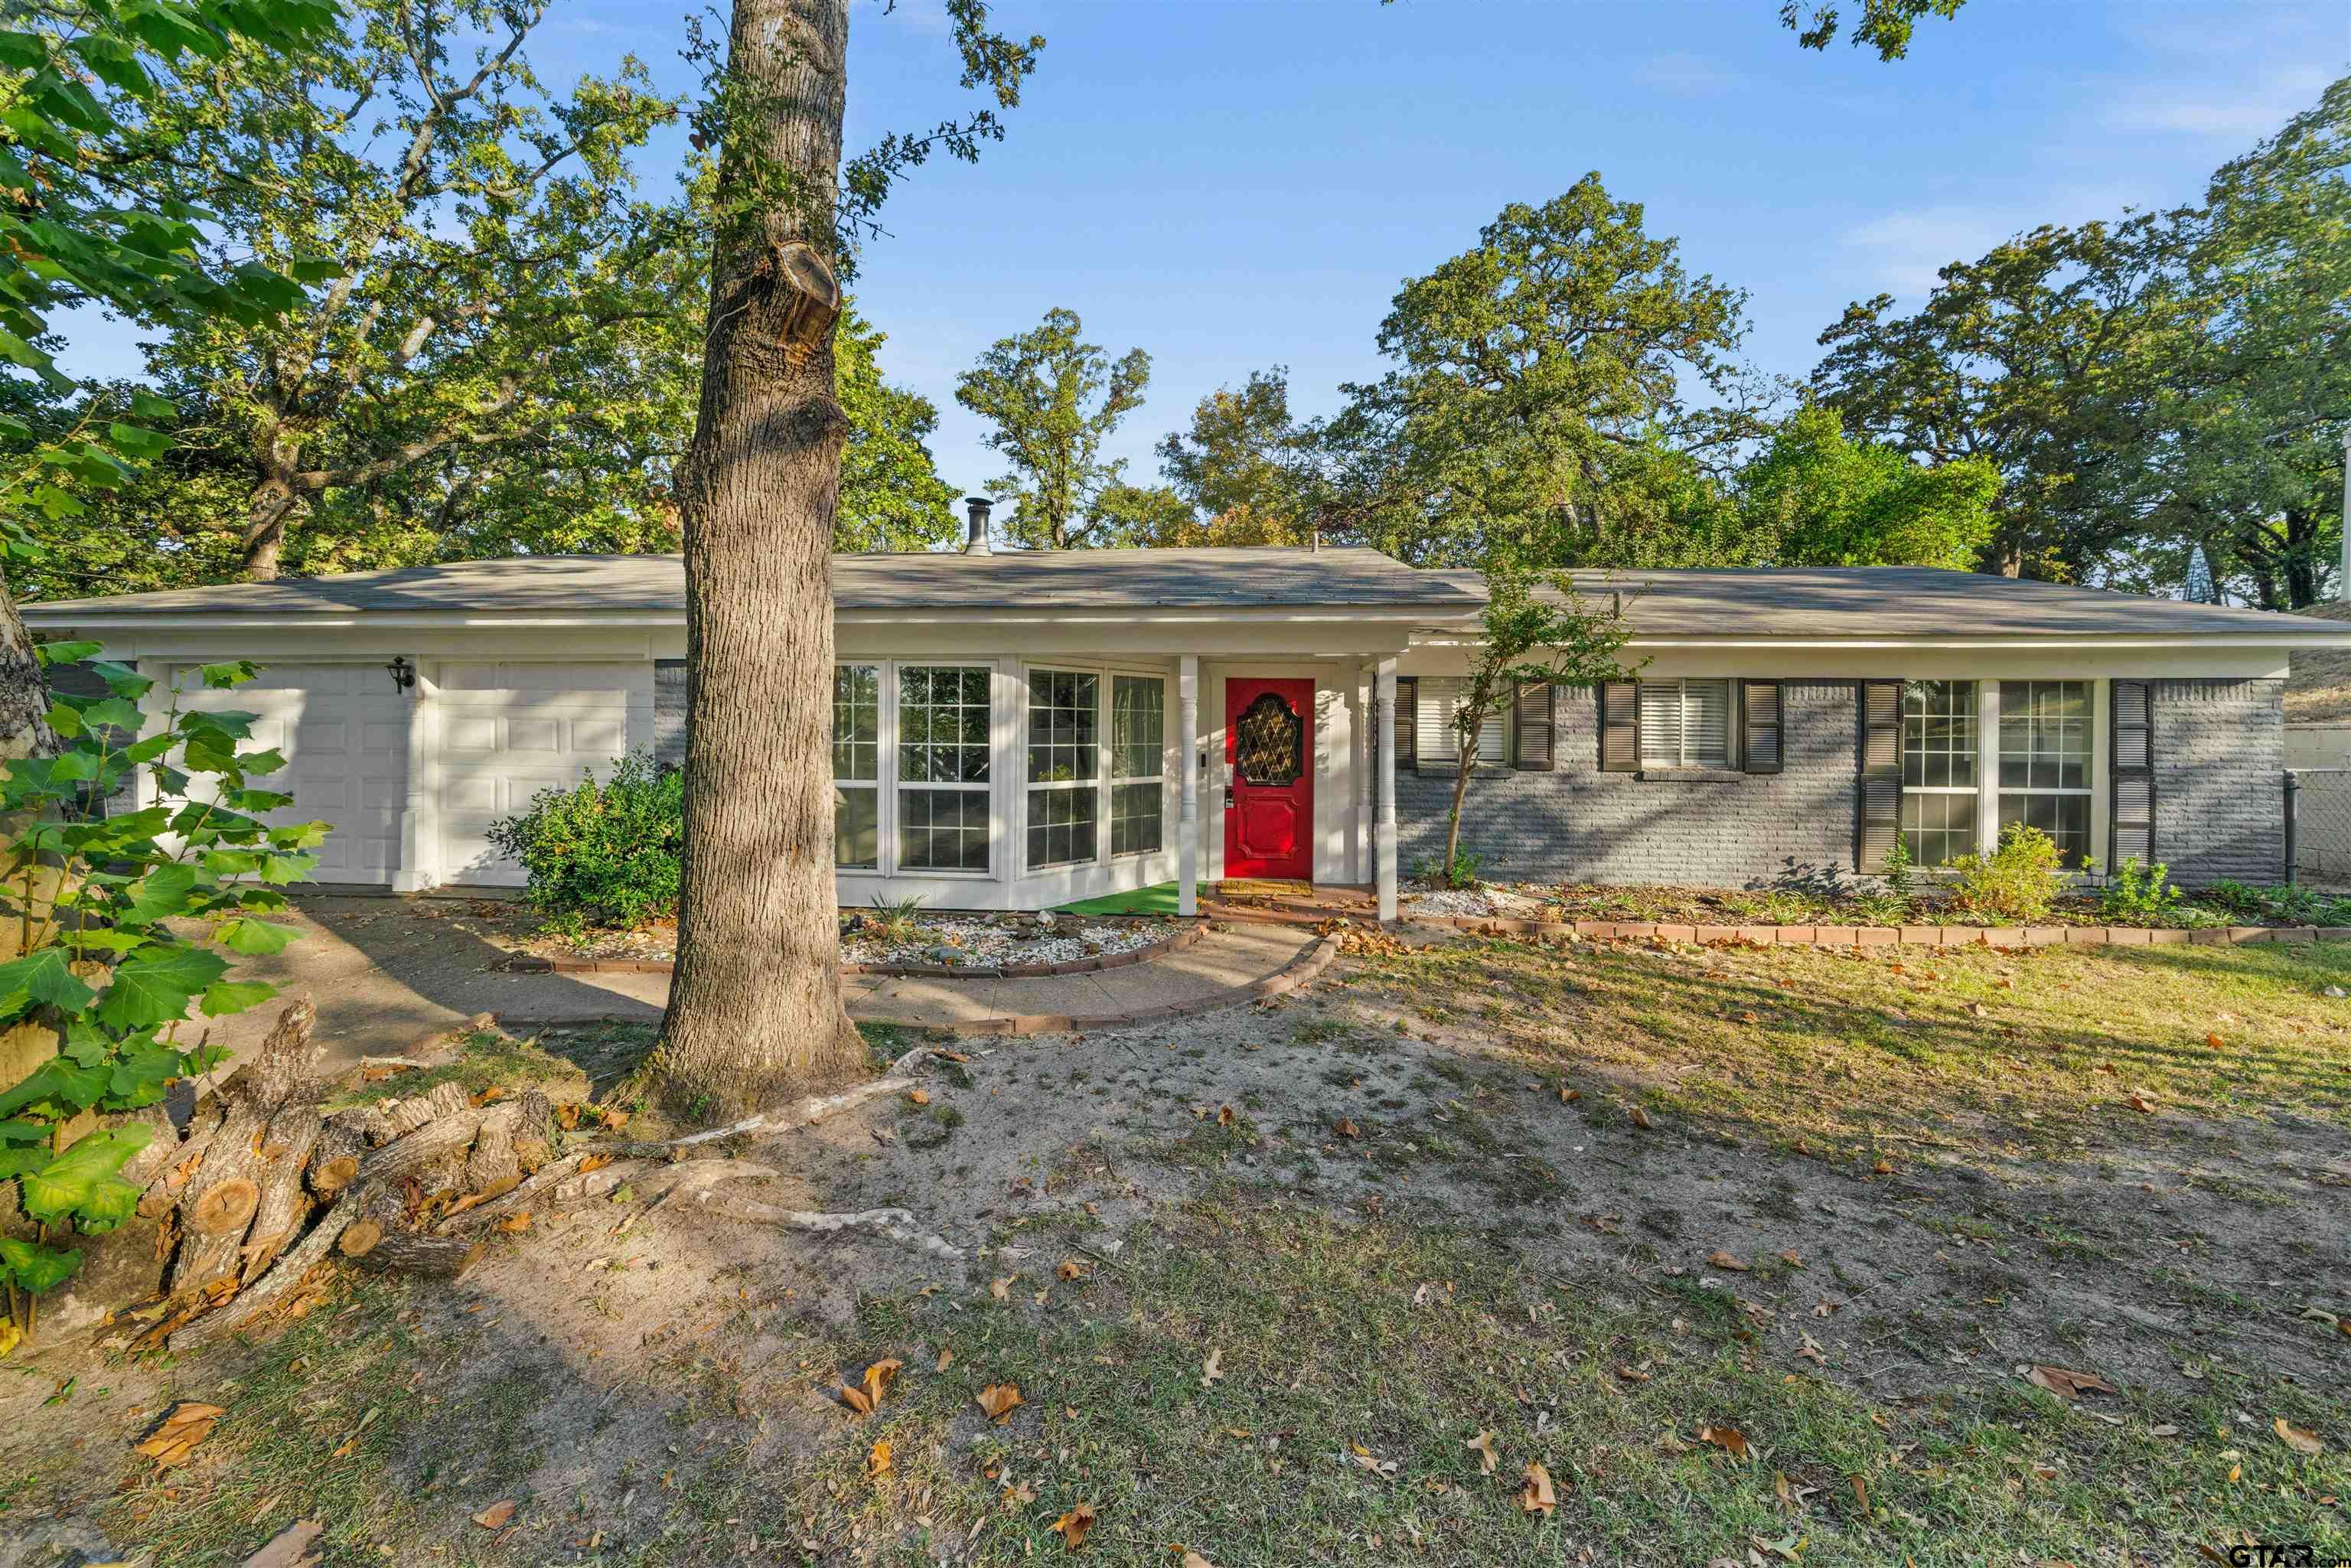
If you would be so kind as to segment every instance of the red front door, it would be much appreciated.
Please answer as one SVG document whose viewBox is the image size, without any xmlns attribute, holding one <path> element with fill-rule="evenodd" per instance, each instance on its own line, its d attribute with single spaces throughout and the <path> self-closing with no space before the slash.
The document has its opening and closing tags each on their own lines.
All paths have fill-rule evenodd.
<svg viewBox="0 0 2351 1568">
<path fill-rule="evenodd" d="M 1224 875 L 1228 878 L 1311 879 L 1313 681 L 1310 679 L 1229 679 L 1226 693 L 1228 790 L 1225 829 Z"/>
</svg>

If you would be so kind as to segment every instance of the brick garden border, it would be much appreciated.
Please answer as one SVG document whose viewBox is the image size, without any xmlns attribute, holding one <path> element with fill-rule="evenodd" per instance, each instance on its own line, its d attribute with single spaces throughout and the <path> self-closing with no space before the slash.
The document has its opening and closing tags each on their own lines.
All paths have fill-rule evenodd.
<svg viewBox="0 0 2351 1568">
<path fill-rule="evenodd" d="M 1124 1028 L 1199 1015 L 1282 996 L 1310 984 L 1327 968 L 1340 950 L 1340 938 L 1336 934 L 1323 936 L 1278 972 L 1245 986 L 1229 988 L 1190 1001 L 1163 1004 L 1123 1013 L 1099 1015 L 1011 1015 L 972 1019 L 899 1019 L 877 1015 L 854 1015 L 858 1021 L 933 1030 L 955 1035 L 1016 1036 L 1076 1032 L 1092 1030 Z"/>
<path fill-rule="evenodd" d="M 1169 936 L 1138 948 L 1048 964 L 978 965 L 841 965 L 843 975 L 976 979 L 1042 977 L 1099 972 L 1155 959 L 1192 946 L 1206 936 L 1205 923 L 1182 927 Z M 510 973 L 673 973 L 673 960 L 575 958 L 519 955 L 506 965 Z"/>
<path fill-rule="evenodd" d="M 1896 927 L 1813 925 L 1699 925 L 1646 922 L 1542 921 L 1499 917 L 1426 915 L 1409 918 L 1409 923 L 1447 927 L 1481 935 L 1565 936 L 1671 940 L 1699 944 L 1740 942 L 1754 945 L 1831 947 L 1985 946 L 1994 947 L 2081 946 L 2230 945 L 2263 942 L 2294 945 L 2351 940 L 2351 927 L 2217 927 L 2183 929 L 2118 926 L 2022 926 L 1907 925 Z"/>
</svg>

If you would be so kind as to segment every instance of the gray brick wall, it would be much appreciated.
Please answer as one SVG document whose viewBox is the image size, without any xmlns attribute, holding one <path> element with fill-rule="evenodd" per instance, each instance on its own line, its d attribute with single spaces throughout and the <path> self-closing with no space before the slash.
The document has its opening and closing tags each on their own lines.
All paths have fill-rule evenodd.
<svg viewBox="0 0 2351 1568">
<path fill-rule="evenodd" d="M 686 660 L 659 660 L 655 662 L 654 752 L 656 762 L 664 768 L 683 768 L 686 748 Z"/>
<path fill-rule="evenodd" d="M 1742 886 L 1838 880 L 1852 874 L 1856 781 L 1856 695 L 1854 682 L 1789 682 L 1783 685 L 1785 768 L 1782 773 L 1687 781 L 1599 771 L 1596 697 L 1590 690 L 1562 688 L 1557 695 L 1556 772 L 1524 772 L 1482 768 L 1472 777 L 1463 815 L 1463 847 L 1484 857 L 1481 873 L 1504 880 L 1560 880 Z M 1405 874 L 1442 855 L 1451 777 L 1397 772 L 1399 865 Z"/>
<path fill-rule="evenodd" d="M 2154 682 L 2156 815 L 2155 852 L 2177 883 L 2197 886 L 2228 878 L 2268 886 L 2283 880 L 2282 775 L 2285 761 L 2282 681 L 2271 679 L 2174 679 Z"/>
</svg>

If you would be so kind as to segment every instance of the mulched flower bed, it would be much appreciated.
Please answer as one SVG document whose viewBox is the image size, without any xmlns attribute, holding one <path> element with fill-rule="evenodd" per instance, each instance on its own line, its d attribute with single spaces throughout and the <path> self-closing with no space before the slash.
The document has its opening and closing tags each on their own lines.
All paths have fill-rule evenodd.
<svg viewBox="0 0 2351 1568">
<path fill-rule="evenodd" d="M 1957 907 L 1946 894 L 1931 885 L 1919 890 L 1906 906 L 1883 894 L 1834 895 L 1791 889 L 1743 890 L 1680 886 L 1520 883 L 1480 883 L 1476 889 L 1410 891 L 1400 903 L 1400 914 L 1559 921 L 1599 920 L 1701 925 L 1782 925 L 1889 926 L 1909 924 L 2001 925 L 2000 918 Z M 2250 905 L 2244 899 L 2255 890 L 2244 890 L 2228 903 L 2197 901 L 2192 894 L 2158 916 L 2106 913 L 2095 894 L 2065 894 L 2029 925 L 2050 926 L 2120 926 L 2166 929 L 2351 925 L 2351 900 L 2342 903 L 2346 919 L 2329 918 L 2327 908 L 2280 908 L 2269 897 Z"/>
<path fill-rule="evenodd" d="M 881 916 L 853 912 L 842 915 L 842 962 L 865 966 L 937 965 L 984 967 L 1064 963 L 1134 951 L 1167 938 L 1183 927 L 1178 923 L 1140 918 L 1110 919 L 1023 913 L 997 915 L 919 915 L 913 919 L 911 932 Z"/>
</svg>

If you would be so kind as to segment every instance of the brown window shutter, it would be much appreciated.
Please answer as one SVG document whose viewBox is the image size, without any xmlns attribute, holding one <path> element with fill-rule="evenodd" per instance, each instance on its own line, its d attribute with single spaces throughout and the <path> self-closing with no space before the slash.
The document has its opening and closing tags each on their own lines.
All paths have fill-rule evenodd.
<svg viewBox="0 0 2351 1568">
<path fill-rule="evenodd" d="M 1881 870 L 1900 832 L 1902 782 L 1900 751 L 1903 687 L 1900 681 L 1871 681 L 1860 683 L 1860 731 L 1855 869 L 1865 874 Z"/>
<path fill-rule="evenodd" d="M 2155 856 L 2154 827 L 2155 800 L 2152 682 L 2116 680 L 2111 685 L 2110 817 L 2109 873 L 2131 857 L 2144 865 L 2152 863 Z"/>
<path fill-rule="evenodd" d="M 1741 756 L 1744 771 L 1750 774 L 1777 774 L 1782 771 L 1782 687 L 1779 682 L 1741 682 L 1740 686 Z"/>
<path fill-rule="evenodd" d="M 1395 682 L 1395 733 L 1397 769 L 1418 771 L 1417 740 L 1417 679 L 1400 676 Z"/>
<path fill-rule="evenodd" d="M 1639 768 L 1638 685 L 1632 682 L 1606 682 L 1598 688 L 1600 709 L 1600 768 L 1608 772 L 1635 772 Z"/>
<path fill-rule="evenodd" d="M 1549 682 L 1519 685 L 1514 690 L 1515 725 L 1513 767 L 1521 771 L 1554 771 L 1555 687 Z"/>
</svg>

